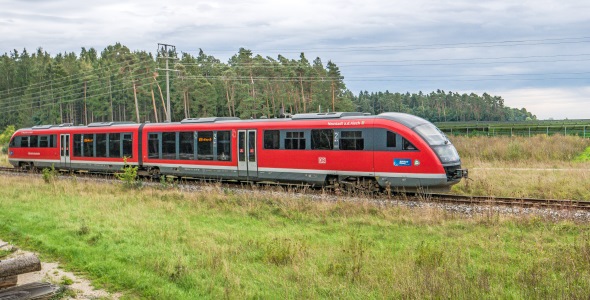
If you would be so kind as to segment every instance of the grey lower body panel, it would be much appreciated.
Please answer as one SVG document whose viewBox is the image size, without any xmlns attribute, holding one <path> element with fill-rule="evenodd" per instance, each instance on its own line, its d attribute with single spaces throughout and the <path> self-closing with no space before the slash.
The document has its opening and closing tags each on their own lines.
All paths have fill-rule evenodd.
<svg viewBox="0 0 590 300">
<path fill-rule="evenodd" d="M 287 169 L 274 170 L 270 169 L 259 170 L 256 176 L 239 176 L 237 168 L 229 167 L 178 165 L 151 165 L 144 165 L 144 169 L 156 168 L 160 169 L 160 174 L 181 177 L 188 177 L 218 180 L 232 180 L 265 181 L 283 183 L 301 183 L 316 186 L 325 186 L 327 177 L 335 177 L 342 176 L 343 172 L 333 173 L 326 171 L 311 170 L 307 172 L 303 171 L 292 172 Z M 454 184 L 458 183 L 460 179 L 451 181 L 443 174 L 407 174 L 384 173 L 380 174 L 370 173 L 356 173 L 352 171 L 346 171 L 346 176 L 361 178 L 374 178 L 379 185 L 384 188 L 412 190 L 424 188 L 435 189 L 447 189 Z M 95 162 L 82 162 L 72 161 L 66 164 L 58 161 L 45 161 L 37 160 L 32 162 L 36 168 L 44 168 L 53 166 L 57 169 L 85 170 L 91 172 L 106 172 L 113 173 L 119 171 L 123 168 L 123 163 Z M 18 160 L 8 160 L 16 168 L 21 161 Z M 31 162 L 26 159 L 22 162 Z"/>
</svg>

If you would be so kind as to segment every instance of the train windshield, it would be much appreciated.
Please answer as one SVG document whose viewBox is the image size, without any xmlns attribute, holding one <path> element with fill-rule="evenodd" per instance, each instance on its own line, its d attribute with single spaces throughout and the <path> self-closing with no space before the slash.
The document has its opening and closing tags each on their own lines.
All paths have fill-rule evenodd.
<svg viewBox="0 0 590 300">
<path fill-rule="evenodd" d="M 430 123 L 426 123 L 415 127 L 416 132 L 424 138 L 437 154 L 443 164 L 450 163 L 459 162 L 460 160 L 457 150 L 455 148 L 444 134 L 437 127 Z"/>
<path fill-rule="evenodd" d="M 425 123 L 414 128 L 428 143 L 428 144 L 432 146 L 449 144 L 450 142 L 444 134 L 437 127 L 430 123 Z"/>
</svg>

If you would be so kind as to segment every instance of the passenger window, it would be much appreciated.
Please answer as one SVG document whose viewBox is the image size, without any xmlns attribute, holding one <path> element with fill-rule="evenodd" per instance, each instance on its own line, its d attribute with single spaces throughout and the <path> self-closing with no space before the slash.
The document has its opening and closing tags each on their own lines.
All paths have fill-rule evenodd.
<svg viewBox="0 0 590 300">
<path fill-rule="evenodd" d="M 390 131 L 387 131 L 387 142 L 386 147 L 391 148 L 395 148 L 396 146 L 396 141 L 397 135 L 394 133 Z"/>
<path fill-rule="evenodd" d="M 148 158 L 160 159 L 160 153 L 159 140 L 158 133 L 151 133 L 149 134 L 148 135 Z"/>
<path fill-rule="evenodd" d="M 51 136 L 43 135 L 44 136 L 39 136 L 39 147 L 42 148 L 48 148 L 49 146 L 49 141 Z"/>
<path fill-rule="evenodd" d="M 20 145 L 20 147 L 29 147 L 29 136 L 21 136 Z"/>
<path fill-rule="evenodd" d="M 50 138 L 50 143 L 49 147 L 53 148 L 58 146 L 57 145 L 56 141 L 57 139 L 57 135 L 51 135 Z"/>
<path fill-rule="evenodd" d="M 407 139 L 403 138 L 402 139 L 403 143 L 402 150 L 417 150 L 417 148 L 410 142 Z"/>
<path fill-rule="evenodd" d="M 224 161 L 230 161 L 231 159 L 231 136 L 230 131 L 218 131 L 217 134 L 217 160 Z"/>
<path fill-rule="evenodd" d="M 364 148 L 364 139 L 362 136 L 362 131 L 343 131 L 341 132 L 340 143 L 340 149 L 343 150 L 363 150 Z"/>
<path fill-rule="evenodd" d="M 83 156 L 87 157 L 91 157 L 94 156 L 94 135 L 92 134 L 84 134 L 83 137 Z"/>
<path fill-rule="evenodd" d="M 323 129 L 321 130 L 311 130 L 311 149 L 318 150 L 333 150 L 334 132 L 332 129 Z"/>
<path fill-rule="evenodd" d="M 197 159 L 202 160 L 213 160 L 213 131 L 202 131 L 198 133 L 197 144 Z"/>
<path fill-rule="evenodd" d="M 184 160 L 194 160 L 194 132 L 190 131 L 192 132 L 180 132 L 179 135 L 179 142 L 180 146 L 179 153 L 179 159 Z"/>
<path fill-rule="evenodd" d="M 123 157 L 132 158 L 133 154 L 132 150 L 133 144 L 133 137 L 132 133 L 123 133 Z"/>
<path fill-rule="evenodd" d="M 296 132 L 286 132 L 285 145 L 285 149 L 305 149 L 306 145 L 306 143 L 303 131 L 300 131 Z"/>
<path fill-rule="evenodd" d="M 120 158 L 121 156 L 121 134 L 119 133 L 110 133 L 109 136 L 109 157 L 116 158 Z"/>
<path fill-rule="evenodd" d="M 163 132 L 162 135 L 162 159 L 176 159 L 176 132 Z"/>
<path fill-rule="evenodd" d="M 30 135 L 29 146 L 30 147 L 34 148 L 38 147 L 38 136 L 36 135 L 32 135 L 31 137 Z"/>
<path fill-rule="evenodd" d="M 107 138 L 106 134 L 97 134 L 96 133 L 95 138 L 96 144 L 95 142 L 96 149 L 95 154 L 96 152 L 96 157 L 107 157 Z"/>
<path fill-rule="evenodd" d="M 280 131 L 278 130 L 268 130 L 264 131 L 264 149 L 280 149 Z"/>
<path fill-rule="evenodd" d="M 74 137 L 74 144 L 73 155 L 77 157 L 81 157 L 82 155 L 82 135 L 80 134 L 75 134 Z"/>
</svg>

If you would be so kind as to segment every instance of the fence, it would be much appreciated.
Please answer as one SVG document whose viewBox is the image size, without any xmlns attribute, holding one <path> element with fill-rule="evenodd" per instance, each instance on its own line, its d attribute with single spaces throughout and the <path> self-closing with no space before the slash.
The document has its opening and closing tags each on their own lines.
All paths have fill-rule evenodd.
<svg viewBox="0 0 590 300">
<path fill-rule="evenodd" d="M 578 136 L 585 138 L 590 138 L 590 125 L 580 125 L 573 124 L 569 125 L 549 125 L 545 126 L 541 125 L 525 126 L 520 125 L 514 126 L 489 126 L 491 125 L 483 126 L 471 125 L 457 126 L 439 125 L 439 127 L 446 135 L 458 135 L 479 136 L 483 135 L 488 136 L 527 136 L 529 137 L 540 134 L 551 135 L 559 134 L 563 135 Z"/>
</svg>

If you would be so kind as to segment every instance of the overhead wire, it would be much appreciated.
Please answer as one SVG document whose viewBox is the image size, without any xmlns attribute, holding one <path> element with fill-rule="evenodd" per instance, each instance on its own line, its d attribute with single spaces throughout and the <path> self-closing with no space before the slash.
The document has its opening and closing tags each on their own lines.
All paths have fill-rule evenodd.
<svg viewBox="0 0 590 300">
<path fill-rule="evenodd" d="M 64 90 L 70 90 L 65 94 L 60 94 L 64 98 L 79 95 L 80 83 L 73 80 L 77 77 L 91 77 L 95 75 L 95 79 L 86 80 L 88 86 L 102 83 L 105 79 L 99 76 L 106 70 L 123 66 L 134 68 L 148 64 L 154 66 L 158 63 L 137 61 L 130 65 L 127 60 L 122 62 L 62 77 L 56 80 L 50 79 L 21 87 L 0 91 L 0 96 L 34 90 L 30 94 L 7 97 L 2 99 L 8 109 L 25 109 L 31 105 L 30 103 L 19 103 L 24 96 L 33 97 L 40 97 L 47 93 L 43 89 L 55 87 Z M 467 58 L 456 58 L 380 61 L 369 61 L 365 60 L 337 63 L 337 67 L 385 67 L 475 65 L 538 63 L 575 62 L 585 61 L 589 59 L 583 59 L 508 61 L 476 62 L 475 60 L 527 59 L 569 57 L 582 57 L 590 54 L 559 54 L 555 55 L 541 55 L 519 56 Z M 347 76 L 346 81 L 428 81 L 439 80 L 441 76 L 450 81 L 521 80 L 583 80 L 588 78 L 570 77 L 519 78 L 503 78 L 509 76 L 583 75 L 588 72 L 568 72 L 570 73 L 518 74 L 463 75 L 432 75 L 428 76 L 410 75 L 403 75 Z M 586 43 L 590 37 L 544 39 L 470 43 L 391 46 L 341 47 L 337 49 L 330 48 L 330 52 L 359 51 L 368 51 L 415 50 L 441 48 L 497 47 L 501 46 L 528 45 L 545 45 L 579 43 Z M 201 67 L 216 66 L 233 67 L 240 66 L 273 67 L 295 66 L 300 62 L 296 60 L 288 60 L 286 64 L 280 61 L 260 63 L 241 63 L 237 64 L 214 62 L 183 63 L 179 60 L 178 64 L 187 67 L 196 66 Z M 266 80 L 278 82 L 289 82 L 302 80 L 301 78 L 285 77 L 244 76 L 240 77 L 212 76 L 202 76 L 190 74 L 182 79 L 205 78 L 209 80 Z M 125 80 L 110 86 L 111 91 L 106 93 L 107 86 L 91 90 L 92 97 L 98 97 L 126 90 L 133 87 L 125 87 L 125 81 L 143 77 L 147 78 L 144 74 L 126 75 Z M 49 105 L 55 105 L 55 99 L 40 99 L 37 103 L 42 107 Z M 307 82 L 322 82 L 326 79 L 314 77 L 303 79 Z M 83 96 L 81 96 L 60 103 L 69 103 L 83 100 Z M 414 62 L 414 64 L 390 64 L 390 63 Z M 495 77 L 497 78 L 479 79 L 473 77 Z M 315 51 L 322 48 L 312 48 L 305 51 Z M 467 79 L 460 79 L 466 76 L 472 77 Z M 440 63 L 445 60 L 451 63 Z M 287 51 L 283 53 L 292 53 Z"/>
</svg>

